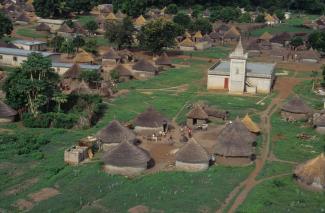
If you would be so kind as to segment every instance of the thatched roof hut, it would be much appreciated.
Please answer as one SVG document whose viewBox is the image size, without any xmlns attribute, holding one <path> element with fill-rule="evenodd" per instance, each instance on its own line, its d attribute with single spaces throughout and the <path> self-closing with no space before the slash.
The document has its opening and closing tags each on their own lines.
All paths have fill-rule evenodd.
<svg viewBox="0 0 325 213">
<path fill-rule="evenodd" d="M 299 165 L 298 165 L 294 172 L 295 177 L 300 181 L 303 183 L 319 189 L 324 189 L 325 187 L 325 157 L 323 152 L 322 154 L 315 158 L 310 160 L 303 164 Z"/>
<path fill-rule="evenodd" d="M 92 91 L 89 86 L 86 82 L 82 80 L 76 87 L 71 90 L 71 93 L 74 94 L 83 94 L 87 95 L 88 94 L 92 94 Z"/>
<path fill-rule="evenodd" d="M 208 152 L 193 138 L 191 138 L 189 142 L 188 142 L 183 146 L 182 146 L 176 154 L 176 168 L 187 171 L 200 171 L 208 169 L 209 163 L 210 158 Z"/>
<path fill-rule="evenodd" d="M 58 30 L 58 32 L 69 33 L 67 34 L 74 33 L 74 29 L 70 28 L 65 22 Z"/>
<path fill-rule="evenodd" d="M 137 26 L 142 26 L 146 24 L 146 19 L 142 16 L 144 15 L 141 15 L 137 18 L 136 19 L 134 22 L 134 25 Z"/>
<path fill-rule="evenodd" d="M 122 126 L 120 122 L 116 120 L 114 120 L 102 129 L 97 133 L 97 137 L 102 143 L 113 144 L 117 144 L 122 142 L 123 141 L 135 141 L 136 137 L 135 135 L 131 130 L 124 126 Z"/>
<path fill-rule="evenodd" d="M 107 52 L 102 55 L 104 56 L 102 56 L 104 60 L 114 60 L 116 61 L 120 59 L 122 57 L 118 55 L 118 54 L 113 48 L 109 48 Z"/>
<path fill-rule="evenodd" d="M 83 50 L 82 50 L 78 53 L 77 53 L 74 59 L 74 62 L 77 63 L 93 63 L 95 60 L 93 56 L 91 56 L 93 55 Z"/>
<path fill-rule="evenodd" d="M 235 39 L 239 39 L 241 35 L 237 28 L 233 26 L 234 27 L 232 27 L 226 32 L 224 34 L 223 38 L 226 39 L 234 40 Z"/>
<path fill-rule="evenodd" d="M 155 67 L 152 63 L 145 59 L 141 59 L 136 63 L 132 66 L 133 70 L 138 71 L 150 72 L 154 73 L 158 71 L 157 67 Z"/>
<path fill-rule="evenodd" d="M 172 62 L 170 58 L 168 56 L 166 52 L 164 52 L 157 58 L 156 62 L 155 60 L 156 65 L 167 66 L 172 66 Z"/>
<path fill-rule="evenodd" d="M 37 30 L 35 31 L 49 32 L 51 31 L 51 29 L 48 25 L 44 23 L 39 23 L 41 24 L 37 25 L 35 29 Z"/>
<path fill-rule="evenodd" d="M 142 113 L 137 116 L 133 123 L 134 123 L 135 126 L 153 128 L 162 127 L 167 121 L 168 123 L 168 119 L 165 117 L 159 112 L 152 107 L 149 107 L 146 111 Z"/>
<path fill-rule="evenodd" d="M 23 13 L 19 16 L 18 17 L 16 20 L 17 22 L 21 22 L 28 23 L 30 22 L 30 18 L 24 13 Z"/>
<path fill-rule="evenodd" d="M 266 32 L 262 34 L 258 39 L 262 41 L 270 41 L 271 38 L 272 40 L 273 35 L 268 32 Z"/>
<path fill-rule="evenodd" d="M 280 33 L 271 38 L 270 41 L 272 43 L 277 43 L 283 45 L 284 45 L 292 39 L 292 38 L 291 34 L 287 32 L 282 32 L 284 33 Z"/>
<path fill-rule="evenodd" d="M 150 154 L 145 150 L 137 146 L 132 143 L 127 141 L 123 141 L 123 142 L 104 154 L 103 159 L 105 165 L 104 167 L 107 172 L 115 174 L 130 175 L 135 175 L 140 173 L 144 171 L 148 166 L 148 164 L 151 159 Z"/>
<path fill-rule="evenodd" d="M 193 41 L 188 37 L 187 37 L 178 45 L 186 47 L 194 47 L 195 45 Z"/>
<path fill-rule="evenodd" d="M 282 117 L 288 121 L 303 120 L 307 120 L 309 116 L 309 115 L 312 111 L 310 107 L 304 103 L 304 101 L 299 98 L 300 97 L 295 97 L 282 106 L 281 111 L 282 109 L 281 113 Z"/>
<path fill-rule="evenodd" d="M 203 36 L 201 32 L 202 31 L 197 31 L 193 37 L 196 41 L 197 40 L 203 38 Z"/>
<path fill-rule="evenodd" d="M 16 111 L 6 104 L 4 102 L 0 101 L 0 123 L 12 122 L 17 114 L 17 111 Z"/>
<path fill-rule="evenodd" d="M 261 130 L 260 129 L 258 125 L 252 120 L 248 114 L 246 114 L 246 115 L 242 120 L 243 123 L 250 132 L 255 133 L 260 133 Z"/>
<path fill-rule="evenodd" d="M 120 78 L 121 77 L 132 77 L 133 75 L 131 71 L 123 65 L 121 64 L 117 65 L 114 69 L 115 70 L 118 72 Z"/>
<path fill-rule="evenodd" d="M 209 116 L 208 115 L 203 109 L 200 105 L 195 105 L 189 113 L 187 114 L 187 118 L 190 119 L 207 120 L 208 120 Z"/>
<path fill-rule="evenodd" d="M 79 64 L 75 63 L 76 64 L 72 64 L 74 65 L 72 66 L 63 74 L 63 78 L 70 79 L 79 79 L 81 74 L 81 68 Z"/>
<path fill-rule="evenodd" d="M 112 12 L 108 14 L 106 18 L 108 21 L 117 21 L 118 20 L 114 13 Z"/>
<path fill-rule="evenodd" d="M 237 118 L 234 122 L 227 125 L 221 132 L 217 137 L 217 142 L 215 146 L 214 147 L 214 153 L 221 156 L 230 157 L 250 157 L 253 153 L 252 148 L 254 144 L 255 141 L 256 143 L 256 135 L 250 132 L 249 131 L 243 123 Z"/>
</svg>

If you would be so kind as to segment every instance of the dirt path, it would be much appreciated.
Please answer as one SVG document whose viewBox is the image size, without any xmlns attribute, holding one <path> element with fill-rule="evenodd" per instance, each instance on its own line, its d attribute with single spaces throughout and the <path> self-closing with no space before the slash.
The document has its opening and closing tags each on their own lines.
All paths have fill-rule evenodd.
<svg viewBox="0 0 325 213">
<path fill-rule="evenodd" d="M 230 193 L 225 201 L 221 207 L 217 212 L 223 212 L 226 207 L 230 204 L 232 200 L 236 197 L 235 201 L 231 206 L 228 212 L 235 212 L 236 210 L 245 200 L 250 191 L 260 182 L 255 179 L 263 168 L 270 154 L 270 149 L 271 137 L 270 139 L 271 131 L 271 124 L 270 119 L 272 114 L 280 107 L 282 103 L 291 93 L 294 86 L 301 80 L 294 78 L 284 77 L 277 79 L 275 87 L 275 91 L 277 92 L 277 96 L 273 99 L 271 103 L 266 110 L 261 113 L 261 127 L 263 134 L 263 144 L 260 157 L 256 160 L 255 164 L 256 164 L 254 171 L 250 174 L 248 178 L 241 183 Z"/>
</svg>

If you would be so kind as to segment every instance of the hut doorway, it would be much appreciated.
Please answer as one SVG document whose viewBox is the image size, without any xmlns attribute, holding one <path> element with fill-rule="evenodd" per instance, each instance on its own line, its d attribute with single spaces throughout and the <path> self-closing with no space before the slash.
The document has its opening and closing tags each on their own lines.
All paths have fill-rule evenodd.
<svg viewBox="0 0 325 213">
<path fill-rule="evenodd" d="M 192 124 L 195 125 L 197 124 L 197 119 L 193 119 L 192 122 L 193 120 Z"/>
</svg>

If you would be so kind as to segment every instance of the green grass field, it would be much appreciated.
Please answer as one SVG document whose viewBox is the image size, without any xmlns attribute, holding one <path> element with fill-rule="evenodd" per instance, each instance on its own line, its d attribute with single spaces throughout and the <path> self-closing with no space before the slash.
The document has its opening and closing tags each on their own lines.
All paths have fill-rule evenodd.
<svg viewBox="0 0 325 213">
<path fill-rule="evenodd" d="M 226 58 L 228 56 L 231 49 L 228 47 L 223 47 L 219 46 L 221 47 L 213 47 L 205 50 L 199 51 L 184 51 L 184 54 L 187 55 L 192 55 L 193 57 L 197 57 L 214 58 Z"/>
<path fill-rule="evenodd" d="M 280 33 L 285 32 L 293 33 L 298 32 L 306 32 L 308 33 L 312 31 L 311 29 L 301 27 L 297 26 L 295 26 L 288 24 L 281 24 L 271 27 L 266 27 L 255 30 L 251 32 L 251 35 L 254 36 L 261 36 L 263 33 L 268 32 L 272 34 Z"/>
<path fill-rule="evenodd" d="M 38 32 L 33 29 L 29 28 L 19 28 L 16 30 L 16 34 L 22 36 L 32 38 L 38 39 L 41 38 L 47 38 L 47 35 L 43 34 Z"/>
<path fill-rule="evenodd" d="M 95 16 L 88 15 L 90 16 L 86 15 L 84 16 L 78 16 L 77 19 L 80 23 L 81 25 L 85 25 L 88 21 L 91 21 L 95 20 Z"/>
</svg>

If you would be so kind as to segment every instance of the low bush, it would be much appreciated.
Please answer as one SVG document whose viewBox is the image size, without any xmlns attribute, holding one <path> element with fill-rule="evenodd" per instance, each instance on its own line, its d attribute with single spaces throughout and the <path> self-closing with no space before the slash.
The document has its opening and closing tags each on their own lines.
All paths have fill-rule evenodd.
<svg viewBox="0 0 325 213">
<path fill-rule="evenodd" d="M 50 114 L 40 114 L 36 117 L 29 113 L 25 113 L 23 116 L 23 123 L 25 127 L 34 128 L 48 128 L 50 126 L 51 122 L 51 116 L 48 115 Z"/>
<path fill-rule="evenodd" d="M 52 114 L 52 118 L 51 127 L 58 128 L 62 128 L 69 129 L 73 128 L 75 124 L 76 124 L 78 120 L 78 116 L 74 114 L 55 113 L 50 113 Z"/>
</svg>

